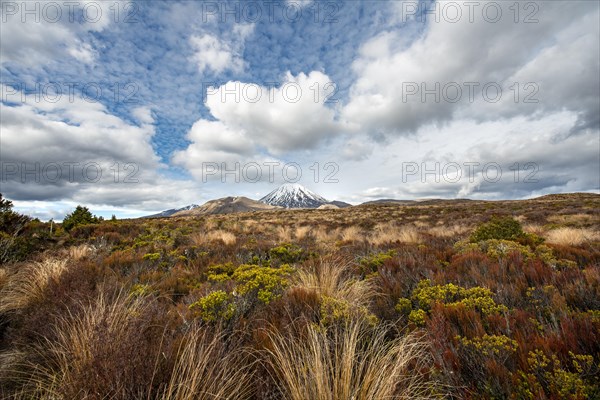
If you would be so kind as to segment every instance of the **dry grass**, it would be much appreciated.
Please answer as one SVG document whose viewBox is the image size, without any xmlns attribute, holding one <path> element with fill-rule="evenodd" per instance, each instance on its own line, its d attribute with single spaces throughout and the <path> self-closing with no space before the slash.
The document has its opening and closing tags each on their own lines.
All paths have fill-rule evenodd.
<svg viewBox="0 0 600 400">
<path fill-rule="evenodd" d="M 311 227 L 309 226 L 299 226 L 295 228 L 295 232 L 294 234 L 297 240 L 301 240 L 306 237 L 307 237 L 311 230 Z"/>
<path fill-rule="evenodd" d="M 4 268 L 0 268 L 0 292 L 7 282 L 8 284 L 9 278 L 8 271 Z"/>
<path fill-rule="evenodd" d="M 173 369 L 169 383 L 160 397 L 161 400 L 203 400 L 245 398 L 249 398 L 252 392 L 250 366 L 252 365 L 242 359 L 244 352 L 239 349 L 227 351 L 224 343 L 226 339 L 224 334 L 220 332 L 210 334 L 198 328 L 194 328 L 185 335 L 185 343 L 180 347 L 176 362 Z"/>
<path fill-rule="evenodd" d="M 319 226 L 313 230 L 313 234 L 315 239 L 318 243 L 323 244 L 334 242 L 337 240 L 339 233 L 337 230 L 329 230 L 323 226 Z"/>
<path fill-rule="evenodd" d="M 271 349 L 267 351 L 267 359 L 276 376 L 281 391 L 286 399 L 295 400 L 317 399 L 322 400 L 347 400 L 415 399 L 428 398 L 426 394 L 431 394 L 432 385 L 425 382 L 415 365 L 426 361 L 427 357 L 425 345 L 414 336 L 410 335 L 390 340 L 386 338 L 387 331 L 383 328 L 371 329 L 364 322 L 354 321 L 343 327 L 336 327 L 328 331 L 321 327 L 308 324 L 306 334 L 301 337 L 286 337 L 279 333 L 270 332 L 269 336 L 272 343 Z"/>
<path fill-rule="evenodd" d="M 228 231 L 220 230 L 212 231 L 207 233 L 199 232 L 194 233 L 190 235 L 190 239 L 194 245 L 199 246 L 205 245 L 213 242 L 220 241 L 226 245 L 230 245 L 235 244 L 237 240 L 236 235 Z"/>
<path fill-rule="evenodd" d="M 563 245 L 577 246 L 587 242 L 591 242 L 600 240 L 600 236 L 597 231 L 594 231 L 590 229 L 578 228 L 572 228 L 565 227 L 556 229 L 546 232 L 546 238 L 548 243 Z"/>
<path fill-rule="evenodd" d="M 594 222 L 594 216 L 589 214 L 578 213 L 576 214 L 552 215 L 547 218 L 549 222 L 552 222 L 560 224 L 571 224 L 576 225 L 585 224 L 589 223 Z"/>
<path fill-rule="evenodd" d="M 89 256 L 93 253 L 94 250 L 91 246 L 83 244 L 85 245 L 73 246 L 68 249 L 68 256 L 72 259 L 77 261 L 78 260 L 85 258 Z"/>
<path fill-rule="evenodd" d="M 62 399 L 67 398 L 107 398 L 85 386 L 89 381 L 90 387 L 94 387 L 93 377 L 97 374 L 105 375 L 106 371 L 101 367 L 103 362 L 110 362 L 118 353 L 118 344 L 126 340 L 127 329 L 143 310 L 144 304 L 141 299 L 129 297 L 121 293 L 112 299 L 101 293 L 91 305 L 81 305 L 81 312 L 74 315 L 70 312 L 59 317 L 54 328 L 55 336 L 52 340 L 46 338 L 39 348 L 30 350 L 41 363 L 28 362 L 24 365 L 16 365 L 15 371 L 22 371 L 15 376 L 22 384 L 22 398 Z M 123 398 L 128 391 L 127 383 L 113 378 L 110 388 L 103 388 L 114 398 Z M 102 354 L 103 358 L 99 359 L 97 354 Z"/>
<path fill-rule="evenodd" d="M 376 246 L 388 243 L 402 242 L 405 243 L 412 243 L 416 244 L 421 242 L 421 237 L 415 227 L 410 225 L 397 226 L 390 223 L 380 224 L 375 227 L 374 231 L 368 240 L 371 244 Z"/>
<path fill-rule="evenodd" d="M 543 226 L 538 224 L 529 223 L 523 225 L 523 229 L 526 233 L 533 234 L 540 236 L 544 236 L 545 230 Z"/>
<path fill-rule="evenodd" d="M 295 277 L 295 286 L 301 287 L 314 291 L 321 297 L 325 296 L 334 298 L 340 300 L 345 300 L 351 304 L 363 304 L 369 301 L 375 294 L 375 290 L 371 281 L 354 279 L 349 272 L 350 268 L 348 264 L 340 260 L 322 260 L 314 264 L 298 271 Z"/>
<path fill-rule="evenodd" d="M 276 235 L 278 238 L 280 242 L 291 243 L 293 239 L 292 233 L 292 229 L 288 226 L 278 226 L 276 229 Z"/>
<path fill-rule="evenodd" d="M 470 231 L 470 227 L 455 224 L 451 226 L 437 226 L 430 228 L 427 232 L 433 236 L 450 238 L 451 237 L 455 238 L 465 234 Z"/>
<path fill-rule="evenodd" d="M 349 227 L 344 229 L 341 233 L 341 237 L 343 241 L 348 242 L 356 242 L 364 240 L 364 237 L 359 227 L 355 226 L 351 226 Z"/>
<path fill-rule="evenodd" d="M 25 267 L 23 267 L 16 273 L 9 277 L 7 282 L 3 285 L 0 291 L 0 313 L 4 313 L 19 310 L 36 301 L 42 301 L 44 296 L 44 291 L 50 280 L 58 279 L 63 272 L 67 269 L 67 260 L 48 259 L 41 262 L 35 262 Z"/>
</svg>

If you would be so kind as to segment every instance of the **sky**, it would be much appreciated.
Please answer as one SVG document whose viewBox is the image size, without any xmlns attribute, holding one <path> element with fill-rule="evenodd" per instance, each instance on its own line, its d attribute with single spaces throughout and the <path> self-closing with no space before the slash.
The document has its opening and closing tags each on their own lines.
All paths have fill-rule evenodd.
<svg viewBox="0 0 600 400">
<path fill-rule="evenodd" d="M 14 203 L 17 210 L 44 220 L 59 220 L 80 203 L 100 216 L 135 217 L 227 196 L 260 198 L 284 182 L 299 183 L 327 198 L 356 204 L 380 198 L 415 199 L 437 198 L 520 199 L 555 193 L 600 191 L 600 3 L 596 1 L 234 1 L 0 1 L 0 192 Z"/>
</svg>

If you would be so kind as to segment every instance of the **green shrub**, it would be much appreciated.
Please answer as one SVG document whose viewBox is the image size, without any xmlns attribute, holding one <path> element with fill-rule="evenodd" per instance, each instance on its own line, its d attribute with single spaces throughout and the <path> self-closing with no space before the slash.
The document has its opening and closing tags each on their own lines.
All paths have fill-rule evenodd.
<svg viewBox="0 0 600 400">
<path fill-rule="evenodd" d="M 393 249 L 388 251 L 374 254 L 361 258 L 359 262 L 360 264 L 360 270 L 364 277 L 365 276 L 378 271 L 378 270 L 387 260 L 392 259 L 392 257 L 396 255 L 396 253 Z"/>
<path fill-rule="evenodd" d="M 269 267 L 265 267 L 249 264 L 251 265 L 240 265 L 235 271 L 232 276 L 233 280 L 239 285 L 235 288 L 240 295 L 254 296 L 261 302 L 267 304 L 281 295 L 283 291 L 289 285 L 288 276 L 295 270 L 287 264 L 285 264 L 278 268 Z"/>
<path fill-rule="evenodd" d="M 432 286 L 430 280 L 426 279 L 419 282 L 412 294 L 412 300 L 417 304 L 419 309 L 426 311 L 430 311 L 434 303 L 441 303 L 447 306 L 453 306 L 462 305 L 470 309 L 474 309 L 485 315 L 508 311 L 507 306 L 496 304 L 492 297 L 493 293 L 489 289 L 480 287 L 475 287 L 467 289 L 451 283 L 444 285 L 438 285 Z"/>
<path fill-rule="evenodd" d="M 269 250 L 269 254 L 272 259 L 276 259 L 285 264 L 289 264 L 294 263 L 301 261 L 306 258 L 304 250 L 299 246 L 287 243 L 284 243 L 280 245 Z"/>
<path fill-rule="evenodd" d="M 217 290 L 206 295 L 190 305 L 189 309 L 194 312 L 196 316 L 207 322 L 228 321 L 234 317 L 236 310 L 235 304 L 232 301 L 232 296 L 224 291 L 221 290 Z"/>
<path fill-rule="evenodd" d="M 87 207 L 85 207 L 78 205 L 75 210 L 71 214 L 67 214 L 63 220 L 63 227 L 67 232 L 71 231 L 74 227 L 82 225 L 93 224 L 102 221 L 101 217 L 99 218 L 92 214 Z"/>
<path fill-rule="evenodd" d="M 491 239 L 506 240 L 516 240 L 524 238 L 525 234 L 520 223 L 511 217 L 493 217 L 490 221 L 479 226 L 473 233 L 470 238 L 471 242 L 476 243 L 482 241 Z"/>
</svg>

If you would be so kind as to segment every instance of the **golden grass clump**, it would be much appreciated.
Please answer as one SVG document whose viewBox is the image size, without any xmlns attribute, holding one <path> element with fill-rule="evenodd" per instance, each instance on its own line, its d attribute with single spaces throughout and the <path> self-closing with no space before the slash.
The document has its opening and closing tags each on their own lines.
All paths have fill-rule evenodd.
<svg viewBox="0 0 600 400">
<path fill-rule="evenodd" d="M 211 242 L 220 241 L 226 245 L 231 245 L 236 243 L 237 239 L 235 235 L 231 232 L 226 231 L 222 230 L 215 230 L 207 233 L 199 232 L 194 233 L 190 235 L 190 239 L 194 245 L 199 246 L 205 245 Z"/>
<path fill-rule="evenodd" d="M 293 239 L 292 234 L 292 229 L 288 226 L 277 226 L 276 231 L 276 235 L 278 238 L 280 242 L 289 243 L 291 243 Z"/>
<path fill-rule="evenodd" d="M 300 269 L 295 275 L 295 286 L 314 291 L 321 297 L 329 297 L 346 301 L 350 304 L 363 304 L 371 299 L 375 294 L 375 288 L 371 281 L 367 280 L 356 280 L 350 273 L 350 269 L 349 264 L 339 260 L 322 260 L 310 266 Z"/>
<path fill-rule="evenodd" d="M 348 242 L 358 242 L 364 240 L 364 237 L 359 227 L 357 226 L 352 226 L 345 228 L 341 233 L 341 237 L 343 241 Z"/>
<path fill-rule="evenodd" d="M 523 231 L 530 234 L 534 234 L 539 236 L 543 236 L 545 232 L 545 230 L 543 226 L 538 224 L 531 223 L 527 223 L 523 225 Z"/>
<path fill-rule="evenodd" d="M 309 226 L 297 226 L 295 229 L 294 235 L 297 240 L 301 240 L 308 236 L 311 230 L 311 227 Z"/>
<path fill-rule="evenodd" d="M 577 246 L 587 242 L 591 242 L 599 240 L 600 236 L 597 231 L 590 230 L 592 229 L 563 227 L 557 229 L 551 230 L 546 233 L 546 238 L 548 243 L 563 245 Z"/>
<path fill-rule="evenodd" d="M 68 256 L 72 259 L 76 261 L 87 257 L 92 254 L 94 249 L 90 246 L 85 244 L 77 246 L 73 246 L 68 249 Z"/>
<path fill-rule="evenodd" d="M 41 262 L 34 262 L 27 266 L 22 268 L 16 273 L 8 277 L 6 282 L 0 290 L 0 313 L 15 311 L 22 309 L 33 302 L 43 300 L 44 291 L 50 280 L 56 280 L 67 268 L 67 260 L 47 259 Z"/>
<path fill-rule="evenodd" d="M 392 339 L 387 338 L 388 330 L 382 327 L 372 328 L 362 320 L 354 320 L 343 326 L 336 326 L 328 330 L 322 327 L 311 324 L 307 325 L 305 334 L 298 337 L 287 337 L 277 332 L 268 332 L 272 345 L 267 352 L 267 361 L 274 372 L 279 388 L 285 399 L 296 400 L 316 399 L 321 400 L 352 399 L 356 400 L 411 399 L 429 398 L 434 385 L 426 381 L 419 367 L 423 366 L 428 358 L 425 344 L 414 335 L 409 335 Z"/>
<path fill-rule="evenodd" d="M 471 230 L 468 226 L 456 225 L 449 226 L 443 225 L 437 226 L 430 228 L 427 232 L 432 235 L 438 237 L 442 237 L 447 238 L 460 236 L 470 231 Z"/>
<path fill-rule="evenodd" d="M 251 380 L 252 376 L 250 369 L 252 365 L 244 360 L 245 352 L 238 349 L 234 351 L 228 350 L 225 346 L 226 337 L 223 332 L 209 333 L 194 326 L 185 336 L 184 342 L 180 347 L 168 384 L 159 398 L 161 400 L 203 400 L 245 398 L 250 398 L 252 391 Z"/>
<path fill-rule="evenodd" d="M 398 242 L 407 243 L 421 243 L 421 236 L 415 227 L 411 225 L 405 225 L 399 226 L 389 223 L 377 225 L 368 240 L 371 244 L 376 246 L 382 244 Z"/>
</svg>

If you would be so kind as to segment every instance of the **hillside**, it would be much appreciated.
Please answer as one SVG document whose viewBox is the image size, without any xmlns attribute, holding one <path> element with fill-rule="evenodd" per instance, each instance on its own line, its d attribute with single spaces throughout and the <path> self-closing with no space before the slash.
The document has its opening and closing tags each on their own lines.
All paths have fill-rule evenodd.
<svg viewBox="0 0 600 400">
<path fill-rule="evenodd" d="M 249 212 L 222 213 L 257 206 L 246 198 L 224 198 L 170 218 L 107 221 L 78 226 L 67 233 L 56 223 L 51 234 L 48 224 L 31 221 L 11 245 L 3 234 L 4 256 L 14 257 L 0 266 L 0 398 L 47 392 L 60 399 L 81 398 L 81 392 L 117 399 L 141 398 L 164 399 L 165 394 L 192 387 L 194 394 L 183 398 L 191 400 L 199 393 L 222 393 L 224 398 L 284 400 L 278 385 L 288 382 L 282 375 L 284 366 L 291 377 L 324 376 L 324 366 L 306 369 L 316 358 L 332 363 L 346 357 L 370 376 L 385 379 L 392 398 L 427 398 L 498 399 L 524 392 L 536 399 L 599 398 L 598 364 L 600 353 L 600 194 L 567 194 L 520 201 L 464 201 L 444 200 L 403 204 L 386 202 L 336 209 L 262 209 Z M 365 380 L 355 379 L 351 384 L 361 388 Z"/>
</svg>

